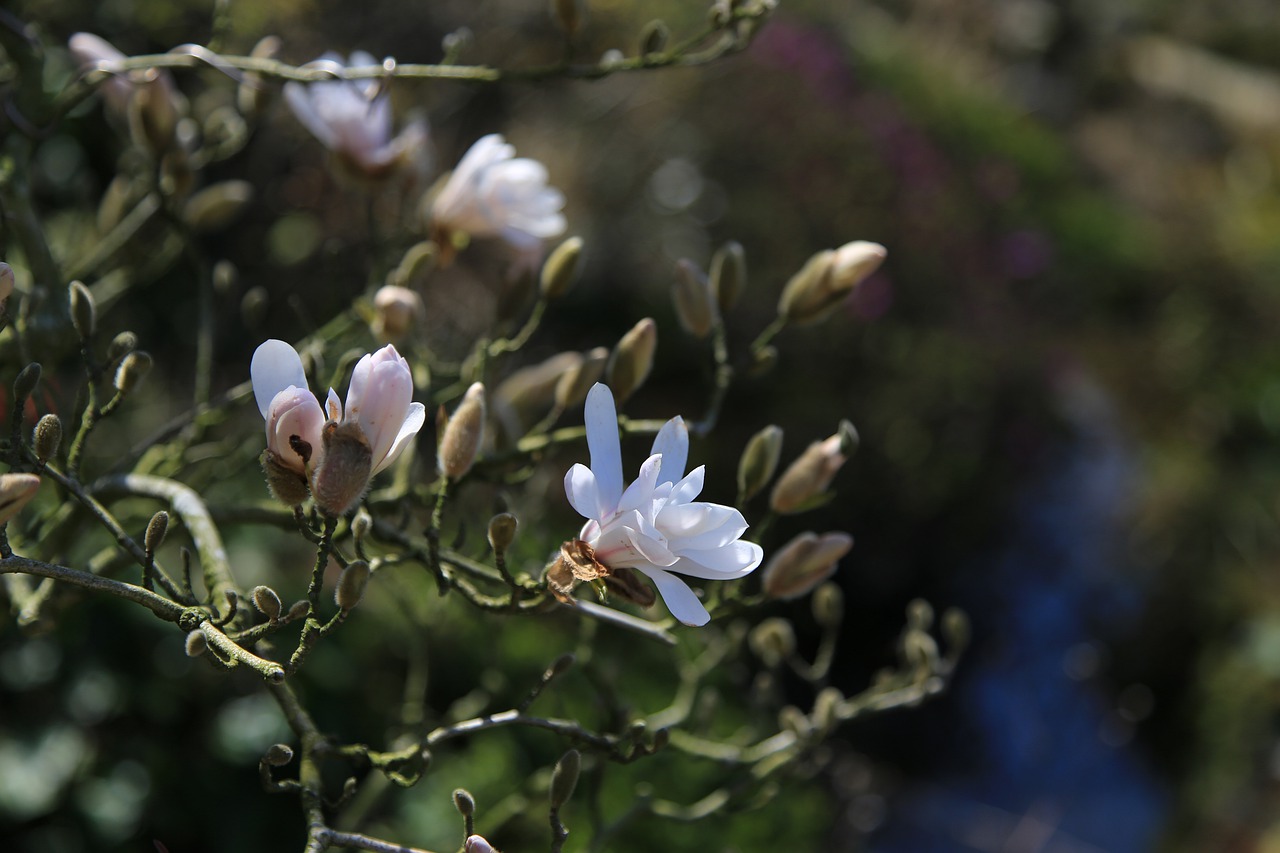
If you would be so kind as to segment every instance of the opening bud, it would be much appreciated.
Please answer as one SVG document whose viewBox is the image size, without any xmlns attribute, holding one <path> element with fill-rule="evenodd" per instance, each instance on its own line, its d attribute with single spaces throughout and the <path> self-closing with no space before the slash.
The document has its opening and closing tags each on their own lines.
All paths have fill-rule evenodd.
<svg viewBox="0 0 1280 853">
<path fill-rule="evenodd" d="M 116 372 L 114 379 L 114 387 L 122 394 L 127 394 L 134 390 L 150 372 L 153 366 L 153 360 L 149 353 L 139 350 L 130 353 L 124 358 Z"/>
<path fill-rule="evenodd" d="M 500 513 L 491 519 L 488 526 L 488 541 L 495 552 L 500 553 L 504 552 L 509 548 L 515 537 L 518 526 L 518 521 L 515 516 L 509 513 Z"/>
<path fill-rule="evenodd" d="M 15 275 L 10 265 L 6 263 L 0 262 L 0 301 L 7 299 L 12 293 L 15 287 Z"/>
<path fill-rule="evenodd" d="M 643 384 L 652 369 L 657 340 L 656 322 L 651 318 L 644 318 L 623 336 L 613 350 L 607 369 L 608 384 L 613 392 L 617 405 L 621 405 Z"/>
<path fill-rule="evenodd" d="M 362 497 L 368 485 L 372 470 L 372 451 L 368 440 L 358 423 L 329 421 L 322 429 L 321 438 L 323 449 L 319 463 L 312 472 L 311 489 L 317 508 L 328 517 L 339 517 L 349 511 Z"/>
<path fill-rule="evenodd" d="M 832 582 L 826 582 L 814 592 L 811 604 L 815 621 L 824 628 L 831 629 L 837 627 L 844 616 L 843 593 L 839 586 Z"/>
<path fill-rule="evenodd" d="M 185 652 L 188 657 L 194 658 L 202 655 L 207 651 L 208 646 L 206 637 L 202 630 L 198 629 L 192 631 L 187 634 L 185 642 Z"/>
<path fill-rule="evenodd" d="M 852 536 L 842 532 L 833 532 L 819 536 L 811 532 L 805 532 L 795 537 L 785 546 L 774 554 L 763 571 L 763 588 L 766 595 L 773 599 L 794 599 L 806 594 L 831 577 L 836 570 L 838 561 L 850 551 L 854 543 Z"/>
<path fill-rule="evenodd" d="M 474 815 L 476 807 L 475 799 L 470 792 L 464 789 L 460 788 L 454 791 L 452 796 L 455 807 L 462 816 L 466 817 L 470 817 Z"/>
<path fill-rule="evenodd" d="M 878 268 L 887 255 L 885 248 L 878 244 L 865 241 L 855 241 L 834 250 L 825 250 L 812 256 L 805 266 L 788 281 L 779 300 L 778 314 L 788 322 L 802 323 L 820 319 L 839 303 L 859 284 Z"/>
<path fill-rule="evenodd" d="M 702 339 L 708 335 L 716 322 L 716 305 L 709 280 L 693 261 L 686 259 L 682 259 L 676 263 L 672 294 L 677 317 L 683 328 L 695 338 Z"/>
<path fill-rule="evenodd" d="M 375 313 L 371 329 L 378 341 L 397 342 L 404 339 L 425 314 L 425 308 L 421 298 L 416 292 L 405 287 L 394 285 L 384 285 L 375 294 L 373 302 Z"/>
<path fill-rule="evenodd" d="M 339 579 L 335 592 L 335 602 L 341 610 L 348 611 L 357 606 L 364 594 L 370 575 L 370 566 L 364 561 L 353 561 L 344 570 Z"/>
<path fill-rule="evenodd" d="M 709 275 L 712 289 L 721 312 L 727 312 L 736 304 L 746 284 L 747 274 L 744 248 L 737 241 L 728 241 L 713 255 Z"/>
<path fill-rule="evenodd" d="M 763 621 L 753 628 L 748 637 L 748 641 L 752 650 L 769 669 L 777 668 L 794 653 L 796 644 L 794 632 L 790 623 L 780 617 L 771 617 Z"/>
<path fill-rule="evenodd" d="M 567 239 L 558 245 L 548 256 L 541 270 L 539 285 L 542 297 L 548 301 L 562 297 L 576 281 L 581 268 L 583 242 L 580 237 L 575 236 Z"/>
<path fill-rule="evenodd" d="M 255 607 L 267 617 L 269 621 L 274 622 L 278 620 L 282 609 L 282 603 L 277 593 L 272 589 L 264 585 L 259 585 L 253 589 L 251 594 Z"/>
<path fill-rule="evenodd" d="M 19 406 L 31 396 L 39 382 L 41 375 L 41 364 L 33 362 L 25 366 L 16 376 L 13 387 L 14 395 Z"/>
<path fill-rule="evenodd" d="M 147 556 L 153 555 L 162 545 L 167 533 L 169 522 L 169 512 L 161 510 L 155 513 L 150 520 L 147 526 L 144 537 L 144 545 Z"/>
<path fill-rule="evenodd" d="M 784 472 L 775 485 L 770 498 L 770 507 L 780 514 L 793 514 L 809 509 L 824 497 L 835 475 L 848 458 L 843 451 L 845 440 L 838 433 L 821 442 L 813 442 Z"/>
<path fill-rule="evenodd" d="M 59 418 L 53 414 L 46 414 L 38 421 L 33 433 L 33 444 L 35 455 L 39 462 L 43 464 L 56 454 L 62 440 L 62 426 Z"/>
<path fill-rule="evenodd" d="M 740 459 L 737 476 L 740 502 L 744 502 L 760 492 L 773 477 L 779 464 L 783 438 L 783 429 L 776 425 L 770 425 L 754 435 L 748 442 Z"/>
<path fill-rule="evenodd" d="M 550 785 L 549 794 L 551 809 L 559 809 L 570 799 L 576 786 L 580 774 L 581 760 L 579 752 L 575 749 L 571 749 L 563 755 L 554 768 Z"/>
<path fill-rule="evenodd" d="M 0 474 L 0 524 L 8 523 L 23 507 L 33 499 L 38 491 L 40 483 L 40 478 L 34 474 L 16 473 Z"/>
<path fill-rule="evenodd" d="M 277 767 L 285 766 L 292 761 L 294 753 L 291 747 L 285 744 L 277 743 L 268 748 L 262 759 L 264 763 L 270 766 Z"/>
<path fill-rule="evenodd" d="M 447 479 L 456 480 L 469 471 L 476 457 L 483 438 L 486 415 L 485 389 L 482 383 L 476 382 L 468 390 L 444 429 L 439 448 L 439 470 Z"/>
<path fill-rule="evenodd" d="M 96 307 L 94 298 L 88 288 L 81 281 L 72 281 L 69 289 L 70 313 L 73 325 L 82 340 L 87 341 L 93 336 L 96 324 Z"/>
</svg>

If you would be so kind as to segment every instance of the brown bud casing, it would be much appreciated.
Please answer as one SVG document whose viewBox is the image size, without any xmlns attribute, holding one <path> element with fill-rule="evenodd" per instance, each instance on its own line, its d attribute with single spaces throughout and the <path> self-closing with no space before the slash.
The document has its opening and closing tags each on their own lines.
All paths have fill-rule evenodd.
<svg viewBox="0 0 1280 853">
<path fill-rule="evenodd" d="M 62 427 L 61 422 L 57 415 L 47 414 L 40 418 L 33 432 L 33 446 L 36 457 L 41 464 L 47 462 L 57 451 L 60 445 L 62 437 Z"/>
<path fill-rule="evenodd" d="M 842 532 L 832 532 L 819 536 L 812 532 L 806 532 L 797 536 L 773 555 L 763 570 L 763 588 L 766 595 L 773 599 L 794 599 L 806 594 L 828 579 L 835 573 L 838 561 L 850 551 L 854 543 L 852 536 Z"/>
<path fill-rule="evenodd" d="M 144 537 L 144 545 L 147 555 L 154 555 L 163 543 L 166 536 L 169 524 L 169 513 L 162 510 L 155 513 L 148 523 Z"/>
<path fill-rule="evenodd" d="M 371 571 L 368 563 L 361 561 L 353 561 L 343 570 L 335 590 L 335 602 L 341 610 L 348 611 L 356 607 L 362 598 L 370 576 Z"/>
<path fill-rule="evenodd" d="M 317 508 L 327 516 L 336 517 L 344 515 L 358 503 L 367 488 L 372 470 L 372 453 L 368 440 L 358 423 L 328 421 L 321 432 L 322 448 L 319 462 L 312 471 L 310 486 Z"/>
</svg>

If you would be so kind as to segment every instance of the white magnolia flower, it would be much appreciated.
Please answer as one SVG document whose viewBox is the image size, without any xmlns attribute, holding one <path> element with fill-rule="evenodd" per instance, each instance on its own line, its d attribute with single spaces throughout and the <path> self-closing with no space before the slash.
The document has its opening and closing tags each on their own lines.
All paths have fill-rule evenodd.
<svg viewBox="0 0 1280 853">
<path fill-rule="evenodd" d="M 312 460 L 321 449 L 321 431 L 325 421 L 325 414 L 314 394 L 308 389 L 305 373 L 301 359 L 293 347 L 283 341 L 272 339 L 257 347 L 251 362 L 251 378 L 256 402 L 266 422 L 267 449 L 279 464 L 304 477 L 308 474 L 306 461 L 298 453 L 291 438 L 296 437 L 310 447 Z"/>
<path fill-rule="evenodd" d="M 413 385 L 412 374 L 407 361 L 398 353 L 393 345 L 389 344 L 374 353 L 363 355 L 354 369 L 347 394 L 345 410 L 333 389 L 329 390 L 325 405 L 330 421 L 349 424 L 358 424 L 371 448 L 371 475 L 376 474 L 395 462 L 426 421 L 425 405 L 412 401 Z"/>
<path fill-rule="evenodd" d="M 683 623 L 697 626 L 706 624 L 710 617 L 694 592 L 673 573 L 711 580 L 729 580 L 747 575 L 759 565 L 764 554 L 760 546 L 740 539 L 748 526 L 736 508 L 694 500 L 703 488 L 704 468 L 700 466 L 684 476 L 688 452 L 688 429 L 679 416 L 667 422 L 658 433 L 649 458 L 642 464 L 637 480 L 624 487 L 616 410 L 610 389 L 597 383 L 586 396 L 585 417 L 591 467 L 575 464 L 565 476 L 566 495 L 575 510 L 588 519 L 578 537 L 590 547 L 594 560 L 611 570 L 626 568 L 639 570 L 653 581 L 667 608 Z"/>
<path fill-rule="evenodd" d="M 389 97 L 385 91 L 379 91 L 379 81 L 374 79 L 358 80 L 335 79 L 311 83 L 288 82 L 284 87 L 285 98 L 298 120 L 346 165 L 369 177 L 381 177 L 423 150 L 428 130 L 424 121 L 413 121 L 393 138 L 393 119 Z M 328 52 L 316 62 L 327 63 L 340 68 L 379 65 L 369 53 L 358 51 L 351 55 L 349 63 L 345 63 L 337 53 Z"/>
<path fill-rule="evenodd" d="M 497 133 L 480 138 L 463 157 L 432 204 L 431 217 L 433 231 L 447 235 L 459 231 L 474 237 L 499 237 L 524 252 L 541 250 L 541 240 L 561 235 L 566 227 L 566 221 L 560 211 L 564 204 L 564 196 L 560 191 L 547 185 L 548 175 L 544 164 L 532 159 L 515 157 L 515 149 Z"/>
</svg>

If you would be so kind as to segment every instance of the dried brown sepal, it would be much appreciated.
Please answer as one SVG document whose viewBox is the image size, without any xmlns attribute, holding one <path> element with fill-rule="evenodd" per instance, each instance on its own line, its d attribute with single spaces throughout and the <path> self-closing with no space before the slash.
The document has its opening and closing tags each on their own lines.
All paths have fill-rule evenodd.
<svg viewBox="0 0 1280 853">
<path fill-rule="evenodd" d="M 613 569 L 611 574 L 603 579 L 608 590 L 617 596 L 645 608 L 652 607 L 656 601 L 656 594 L 652 587 L 641 578 L 640 574 L 629 568 Z"/>
<path fill-rule="evenodd" d="M 548 587 L 556 598 L 563 603 L 573 604 L 573 592 L 578 582 L 583 581 L 589 582 L 609 577 L 611 573 L 609 567 L 596 560 L 592 547 L 584 540 L 574 539 L 562 544 L 559 557 L 546 569 L 545 577 Z"/>
</svg>

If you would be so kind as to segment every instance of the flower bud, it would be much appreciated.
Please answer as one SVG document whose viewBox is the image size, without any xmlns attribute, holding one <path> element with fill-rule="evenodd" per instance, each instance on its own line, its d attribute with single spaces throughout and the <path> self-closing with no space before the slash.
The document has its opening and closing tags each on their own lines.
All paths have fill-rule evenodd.
<svg viewBox="0 0 1280 853">
<path fill-rule="evenodd" d="M 128 103 L 128 120 L 131 134 L 136 142 L 157 154 L 163 152 L 172 145 L 179 117 L 179 113 L 172 81 L 167 72 L 156 70 L 149 72 L 153 77 L 145 83 L 135 87 Z"/>
<path fill-rule="evenodd" d="M 330 517 L 341 517 L 358 502 L 366 490 L 372 471 L 372 448 L 357 422 L 336 423 L 330 420 L 323 428 L 321 434 L 322 451 L 319 462 L 312 472 L 310 484 L 312 496 L 321 512 Z M 271 485 L 269 472 L 267 482 Z"/>
<path fill-rule="evenodd" d="M 136 350 L 139 342 L 137 335 L 130 331 L 123 331 L 116 335 L 109 344 L 107 352 L 107 362 L 112 363 L 117 362 L 132 352 Z"/>
<path fill-rule="evenodd" d="M 485 388 L 482 383 L 476 382 L 468 390 L 444 429 L 439 448 L 439 470 L 447 479 L 456 480 L 468 472 L 475 459 L 483 438 L 486 415 Z"/>
<path fill-rule="evenodd" d="M 139 350 L 130 353 L 124 358 L 117 370 L 114 379 L 114 386 L 121 394 L 127 394 L 134 390 L 149 373 L 153 365 L 153 360 L 149 353 Z"/>
<path fill-rule="evenodd" d="M 192 631 L 187 634 L 185 642 L 185 652 L 187 656 L 193 658 L 201 656 L 207 651 L 208 645 L 206 636 L 202 630 L 198 629 Z"/>
<path fill-rule="evenodd" d="M 643 384 L 652 369 L 657 340 L 656 324 L 652 318 L 644 318 L 623 336 L 613 350 L 607 369 L 608 384 L 619 406 Z"/>
<path fill-rule="evenodd" d="M 40 478 L 34 474 L 16 473 L 0 474 L 0 525 L 8 522 L 28 503 L 33 499 L 38 491 L 40 483 Z"/>
<path fill-rule="evenodd" d="M 253 184 L 243 180 L 227 180 L 206 187 L 195 193 L 185 204 L 182 211 L 182 219 L 198 233 L 209 233 L 219 231 L 227 227 L 246 209 L 253 199 Z"/>
<path fill-rule="evenodd" d="M 264 85 L 259 74 L 250 72 L 244 74 L 237 90 L 237 107 L 244 116 L 255 119 L 265 108 L 270 88 Z M 274 35 L 268 35 L 257 42 L 250 53 L 251 57 L 260 59 L 273 58 L 278 54 L 282 43 L 280 38 Z"/>
<path fill-rule="evenodd" d="M 784 472 L 775 485 L 770 498 L 770 506 L 776 513 L 791 514 L 805 510 L 823 497 L 835 475 L 848 457 L 841 449 L 846 443 L 838 433 L 821 442 L 813 442 Z"/>
<path fill-rule="evenodd" d="M 683 328 L 694 337 L 700 339 L 705 338 L 710 332 L 716 320 L 716 306 L 709 281 L 703 272 L 691 260 L 683 259 L 676 264 L 672 294 L 677 317 Z"/>
<path fill-rule="evenodd" d="M 740 459 L 737 476 L 740 501 L 745 502 L 761 491 L 773 476 L 779 464 L 783 438 L 783 429 L 776 425 L 770 425 L 754 435 L 748 442 Z"/>
<path fill-rule="evenodd" d="M 737 241 L 728 241 L 713 256 L 709 274 L 711 286 L 721 312 L 727 312 L 736 304 L 746 284 L 747 273 L 744 248 Z"/>
<path fill-rule="evenodd" d="M 548 256 L 541 269 L 539 286 L 542 297 L 547 300 L 559 299 L 567 292 L 576 280 L 581 268 L 583 242 L 580 237 L 574 236 L 560 243 Z"/>
<path fill-rule="evenodd" d="M 561 376 L 555 387 L 555 404 L 562 410 L 572 409 L 581 405 L 592 386 L 599 382 L 604 373 L 609 357 L 609 351 L 603 347 L 598 347 L 587 352 L 576 366 L 566 371 Z"/>
<path fill-rule="evenodd" d="M 260 458 L 267 485 L 272 496 L 286 506 L 299 506 L 311 495 L 306 477 L 282 462 L 274 452 L 268 449 L 264 451 Z"/>
<path fill-rule="evenodd" d="M 781 618 L 771 617 L 758 624 L 749 634 L 748 641 L 753 652 L 771 669 L 777 667 L 794 653 L 796 643 L 793 629 L 789 622 Z"/>
<path fill-rule="evenodd" d="M 470 817 L 474 815 L 476 806 L 474 798 L 468 790 L 459 788 L 454 791 L 452 796 L 455 807 L 462 816 L 466 817 Z"/>
<path fill-rule="evenodd" d="M 505 552 L 510 546 L 517 532 L 518 522 L 515 516 L 509 513 L 501 513 L 496 515 L 490 520 L 488 528 L 488 541 L 495 552 Z"/>
<path fill-rule="evenodd" d="M 285 617 L 286 621 L 295 621 L 308 615 L 310 611 L 310 606 L 308 600 L 299 600 L 291 606 Z"/>
<path fill-rule="evenodd" d="M 819 536 L 811 532 L 806 532 L 797 536 L 781 549 L 770 559 L 763 572 L 763 588 L 767 597 L 774 599 L 794 599 L 808 593 L 833 575 L 837 567 L 837 561 L 847 554 L 853 545 L 853 537 L 843 532 L 833 532 Z"/>
<path fill-rule="evenodd" d="M 35 361 L 25 366 L 16 376 L 13 387 L 14 395 L 19 406 L 33 394 L 41 376 L 41 365 Z"/>
<path fill-rule="evenodd" d="M 277 743 L 268 748 L 262 759 L 263 762 L 270 766 L 277 767 L 285 766 L 291 762 L 295 753 L 292 748 L 285 744 Z"/>
<path fill-rule="evenodd" d="M 15 285 L 15 275 L 10 265 L 6 263 L 0 262 L 0 301 L 7 299 L 13 292 Z"/>
<path fill-rule="evenodd" d="M 381 342 L 397 342 L 404 338 L 422 318 L 425 312 L 425 308 L 421 298 L 416 292 L 405 287 L 393 285 L 384 285 L 375 294 L 373 302 L 375 312 L 372 327 L 373 334 Z"/>
<path fill-rule="evenodd" d="M 348 611 L 356 607 L 362 598 L 370 576 L 370 568 L 367 562 L 360 560 L 350 563 L 343 571 L 339 579 L 335 592 L 335 602 L 341 610 Z"/>
<path fill-rule="evenodd" d="M 80 281 L 73 281 L 69 287 L 70 313 L 73 325 L 81 339 L 86 341 L 94 335 L 96 322 L 96 310 L 95 301 L 89 289 Z"/>
<path fill-rule="evenodd" d="M 266 616 L 270 622 L 278 621 L 282 608 L 282 603 L 277 593 L 272 589 L 264 585 L 259 585 L 253 589 L 251 595 L 256 608 Z"/>
<path fill-rule="evenodd" d="M 557 763 L 553 772 L 549 793 L 550 804 L 552 809 L 559 809 L 570 799 L 576 786 L 580 774 L 581 764 L 580 753 L 575 749 L 569 749 Z"/>
<path fill-rule="evenodd" d="M 153 555 L 161 546 L 166 536 L 169 523 L 169 513 L 162 510 L 155 513 L 148 523 L 144 537 L 145 552 L 149 556 Z"/>
<path fill-rule="evenodd" d="M 670 38 L 670 31 L 667 25 L 660 19 L 655 19 L 648 22 L 641 31 L 639 48 L 640 56 L 647 56 L 661 53 L 665 48 Z"/>
<path fill-rule="evenodd" d="M 827 581 L 814 592 L 811 603 L 812 611 L 816 622 L 824 628 L 831 629 L 837 626 L 843 618 L 843 591 L 834 583 Z"/>
<path fill-rule="evenodd" d="M 261 325 L 265 318 L 269 307 L 270 298 L 267 289 L 261 286 L 255 286 L 247 290 L 241 299 L 240 306 L 241 319 L 245 326 L 251 329 Z"/>
<path fill-rule="evenodd" d="M 373 520 L 371 516 L 365 508 L 361 507 L 357 512 L 351 523 L 351 530 L 353 538 L 358 542 L 362 541 L 368 534 L 373 524 Z"/>
<path fill-rule="evenodd" d="M 33 433 L 33 445 L 36 458 L 42 464 L 48 461 L 57 451 L 60 445 L 62 437 L 62 425 L 57 415 L 51 414 L 46 414 L 38 421 Z"/>
<path fill-rule="evenodd" d="M 885 248 L 879 244 L 857 240 L 834 250 L 825 250 L 812 256 L 805 266 L 788 281 L 779 300 L 778 315 L 789 322 L 801 323 L 819 319 L 849 294 L 855 287 L 876 270 L 887 255 Z"/>
<path fill-rule="evenodd" d="M 240 274 L 234 263 L 225 259 L 220 259 L 214 264 L 211 275 L 214 291 L 220 297 L 227 297 L 233 294 Z"/>
<path fill-rule="evenodd" d="M 551 11 L 554 19 L 568 37 L 572 38 L 577 32 L 584 16 L 583 0 L 551 0 Z"/>
<path fill-rule="evenodd" d="M 465 840 L 464 847 L 464 853 L 499 853 L 487 840 L 478 835 L 471 835 Z"/>
</svg>

